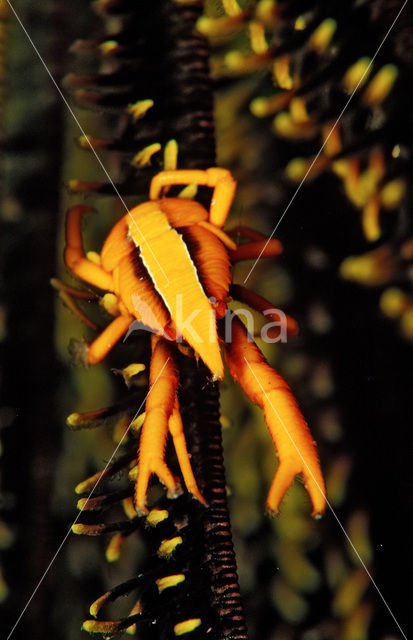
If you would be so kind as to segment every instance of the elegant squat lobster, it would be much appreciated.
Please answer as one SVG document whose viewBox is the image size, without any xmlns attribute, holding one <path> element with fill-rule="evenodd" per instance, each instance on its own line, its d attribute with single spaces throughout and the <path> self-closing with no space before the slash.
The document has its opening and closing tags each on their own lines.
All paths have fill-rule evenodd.
<svg viewBox="0 0 413 640">
<path fill-rule="evenodd" d="M 263 408 L 265 420 L 278 454 L 279 464 L 267 498 L 268 510 L 275 512 L 296 474 L 302 474 L 313 508 L 313 515 L 321 515 L 325 506 L 324 482 L 312 436 L 287 383 L 270 367 L 238 318 L 232 318 L 232 339 L 226 343 L 217 328 L 223 321 L 231 295 L 264 313 L 271 304 L 239 285 L 231 285 L 231 264 L 241 260 L 278 254 L 281 250 L 280 243 L 246 227 L 231 230 L 248 241 L 238 247 L 223 229 L 235 192 L 236 182 L 226 169 L 213 168 L 205 170 L 185 170 L 163 171 L 152 178 L 149 201 L 135 207 L 118 221 L 110 232 L 99 256 L 88 257 L 84 254 L 81 232 L 81 217 L 91 207 L 75 206 L 69 210 L 66 223 L 65 264 L 78 278 L 115 296 L 115 318 L 85 350 L 85 359 L 88 364 L 100 362 L 136 319 L 152 331 L 152 357 L 150 365 L 150 390 L 147 397 L 139 450 L 139 463 L 135 497 L 136 511 L 145 513 L 147 488 L 151 474 L 155 473 L 166 486 L 170 495 L 176 494 L 178 486 L 164 459 L 166 438 L 171 434 L 186 487 L 199 501 L 204 502 L 190 465 L 177 396 L 179 376 L 175 360 L 175 340 L 182 338 L 210 370 L 215 381 L 223 378 L 224 370 L 220 347 L 223 341 L 225 357 L 231 373 L 251 399 Z M 213 189 L 209 213 L 200 203 L 184 198 L 161 197 L 162 191 L 173 185 L 204 185 Z M 294 333 L 294 322 L 289 319 L 290 329 Z"/>
</svg>

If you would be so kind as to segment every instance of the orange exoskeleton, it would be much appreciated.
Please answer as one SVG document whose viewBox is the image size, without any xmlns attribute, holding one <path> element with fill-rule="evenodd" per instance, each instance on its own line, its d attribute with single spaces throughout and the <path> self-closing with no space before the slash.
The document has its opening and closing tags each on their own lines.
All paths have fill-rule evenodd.
<svg viewBox="0 0 413 640">
<path fill-rule="evenodd" d="M 268 364 L 238 318 L 232 318 L 231 340 L 226 341 L 217 328 L 217 322 L 228 314 L 227 304 L 232 296 L 263 313 L 272 307 L 265 299 L 239 285 L 231 285 L 231 264 L 240 260 L 277 255 L 281 250 L 280 243 L 246 227 L 239 227 L 226 234 L 223 229 L 237 186 L 229 171 L 218 168 L 204 170 L 184 170 L 162 171 L 151 180 L 149 201 L 134 207 L 117 222 L 107 237 L 99 256 L 87 257 L 84 253 L 81 234 L 81 217 L 91 207 L 75 206 L 67 213 L 65 260 L 67 267 L 79 278 L 115 296 L 116 317 L 85 350 L 85 361 L 89 364 L 100 362 L 137 319 L 152 331 L 152 355 L 150 367 L 150 389 L 147 397 L 139 451 L 139 461 L 135 497 L 136 511 L 145 512 L 146 494 L 151 473 L 155 473 L 166 486 L 170 495 L 177 494 L 178 484 L 163 458 L 168 431 L 173 440 L 185 485 L 199 501 L 204 502 L 190 465 L 177 396 L 179 374 L 175 360 L 175 340 L 183 340 L 206 365 L 216 381 L 222 379 L 224 372 L 221 343 L 230 372 L 251 399 L 263 408 L 265 420 L 278 454 L 279 465 L 267 499 L 268 510 L 275 512 L 296 474 L 302 474 L 313 508 L 313 515 L 321 515 L 325 506 L 324 482 L 312 436 L 287 383 Z M 199 202 L 179 197 L 162 197 L 162 191 L 173 185 L 204 185 L 213 189 L 209 213 Z M 230 236 L 235 234 L 245 239 L 247 243 L 237 246 Z M 294 320 L 287 318 L 287 331 L 296 332 Z"/>
</svg>

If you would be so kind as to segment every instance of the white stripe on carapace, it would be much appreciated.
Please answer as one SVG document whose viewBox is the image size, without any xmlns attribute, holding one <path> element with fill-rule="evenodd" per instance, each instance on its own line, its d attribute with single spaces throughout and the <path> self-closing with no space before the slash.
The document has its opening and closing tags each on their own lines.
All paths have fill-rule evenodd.
<svg viewBox="0 0 413 640">
<path fill-rule="evenodd" d="M 178 331 L 207 365 L 216 378 L 223 378 L 223 364 L 218 341 L 214 312 L 198 277 L 198 272 L 183 238 L 169 223 L 166 215 L 161 209 L 158 203 L 148 202 L 135 208 L 131 213 L 150 245 L 152 251 L 148 251 L 147 244 L 140 244 L 140 236 L 136 237 L 133 224 L 129 226 L 130 237 L 140 250 L 140 256 L 155 288 L 162 298 Z M 163 265 L 163 270 L 167 273 L 168 281 L 166 284 L 162 271 L 158 267 L 159 260 Z"/>
</svg>

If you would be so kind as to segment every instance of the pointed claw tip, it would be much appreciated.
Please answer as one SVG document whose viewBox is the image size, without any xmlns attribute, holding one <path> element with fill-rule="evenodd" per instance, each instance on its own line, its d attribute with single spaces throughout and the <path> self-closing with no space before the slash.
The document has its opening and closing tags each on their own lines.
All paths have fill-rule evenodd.
<svg viewBox="0 0 413 640">
<path fill-rule="evenodd" d="M 135 504 L 135 509 L 137 516 L 141 517 L 146 516 L 148 515 L 149 511 L 144 505 L 137 504 L 136 506 Z"/>
<path fill-rule="evenodd" d="M 316 520 L 320 520 L 323 518 L 324 514 L 324 510 L 320 511 L 313 511 L 311 514 L 312 517 Z"/>
<path fill-rule="evenodd" d="M 178 481 L 176 485 L 173 489 L 169 489 L 167 492 L 167 498 L 170 499 L 175 499 L 182 495 L 183 494 L 183 490 L 181 485 Z"/>
<path fill-rule="evenodd" d="M 193 499 L 196 500 L 205 507 L 208 508 L 209 506 L 208 502 L 205 499 L 199 491 L 200 490 L 195 489 L 193 490 L 188 488 L 188 490 L 192 496 Z"/>
</svg>

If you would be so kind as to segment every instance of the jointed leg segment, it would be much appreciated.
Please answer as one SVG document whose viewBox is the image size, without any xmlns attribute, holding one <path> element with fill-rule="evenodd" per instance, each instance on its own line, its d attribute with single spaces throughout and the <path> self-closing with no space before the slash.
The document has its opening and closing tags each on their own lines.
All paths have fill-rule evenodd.
<svg viewBox="0 0 413 640">
<path fill-rule="evenodd" d="M 178 399 L 176 397 L 174 408 L 169 420 L 169 431 L 172 437 L 178 460 L 185 484 L 189 492 L 193 494 L 202 504 L 206 505 L 206 502 L 199 490 L 193 473 L 187 449 Z"/>
<path fill-rule="evenodd" d="M 311 434 L 287 383 L 268 365 L 258 347 L 249 341 L 245 328 L 235 316 L 232 325 L 232 342 L 226 344 L 226 358 L 232 375 L 240 384 L 251 400 L 263 408 L 265 420 L 278 454 L 279 466 L 271 486 L 266 505 L 270 511 L 277 512 L 282 498 L 292 483 L 296 474 L 302 473 L 313 507 L 313 515 L 320 515 L 325 507 L 325 488 L 317 454 Z"/>
<path fill-rule="evenodd" d="M 281 243 L 277 240 L 273 239 L 260 240 L 254 241 L 239 245 L 235 250 L 229 252 L 231 261 L 233 263 L 245 260 L 254 259 L 259 257 L 271 257 L 279 255 L 282 251 Z"/>
<path fill-rule="evenodd" d="M 241 285 L 236 284 L 232 284 L 229 291 L 230 295 L 236 300 L 244 303 L 262 314 L 271 322 L 280 323 L 280 314 L 274 309 L 272 304 L 262 296 Z M 298 324 L 294 318 L 283 313 L 282 316 L 286 323 L 286 330 L 287 336 L 296 336 L 299 332 Z M 277 339 L 280 333 L 279 329 L 274 336 L 274 332 L 271 328 L 267 333 L 268 337 Z"/>
<path fill-rule="evenodd" d="M 76 289 L 69 286 L 55 278 L 52 278 L 50 282 L 55 289 L 59 292 L 59 296 L 67 307 L 78 317 L 83 324 L 96 331 L 98 330 L 98 326 L 81 310 L 76 301 L 76 299 L 81 299 L 89 301 L 98 300 L 98 296 L 92 292 L 88 292 Z"/>
<path fill-rule="evenodd" d="M 103 290 L 109 291 L 113 291 L 113 280 L 111 275 L 94 262 L 88 259 L 84 254 L 81 231 L 81 218 L 84 213 L 95 210 L 91 207 L 81 205 L 70 208 L 66 217 L 66 246 L 64 254 L 64 259 L 67 266 L 77 277 Z"/>
<path fill-rule="evenodd" d="M 214 189 L 211 202 L 210 211 L 210 222 L 218 227 L 222 227 L 225 223 L 235 194 L 236 183 L 229 170 L 218 168 L 211 168 L 204 171 L 200 170 L 186 170 L 164 171 L 156 175 L 152 180 L 150 190 L 150 199 L 155 200 L 159 197 L 163 188 L 173 185 L 184 185 L 191 184 L 204 185 Z"/>
<path fill-rule="evenodd" d="M 95 340 L 88 345 L 87 352 L 87 364 L 95 364 L 102 361 L 108 354 L 115 345 L 127 331 L 134 319 L 134 317 L 130 315 L 120 315 L 113 320 L 100 334 Z"/>
<path fill-rule="evenodd" d="M 150 477 L 154 472 L 167 488 L 171 497 L 179 493 L 179 484 L 172 474 L 164 460 L 168 429 L 171 433 L 185 483 L 189 491 L 205 504 L 197 486 L 190 464 L 176 395 L 178 383 L 178 374 L 171 345 L 165 340 L 157 336 L 152 336 L 152 347 L 153 351 L 150 367 L 150 389 L 146 402 L 146 415 L 142 430 L 139 452 L 139 460 L 138 475 L 135 493 L 135 502 L 138 513 L 146 513 L 146 496 Z"/>
<path fill-rule="evenodd" d="M 231 261 L 234 263 L 243 260 L 254 259 L 258 257 L 270 257 L 279 255 L 282 251 L 282 244 L 277 240 L 268 238 L 263 234 L 246 226 L 241 225 L 233 228 L 227 231 L 228 235 L 235 239 L 240 238 L 246 239 L 251 241 L 244 244 L 239 245 L 236 249 L 230 252 Z"/>
</svg>

